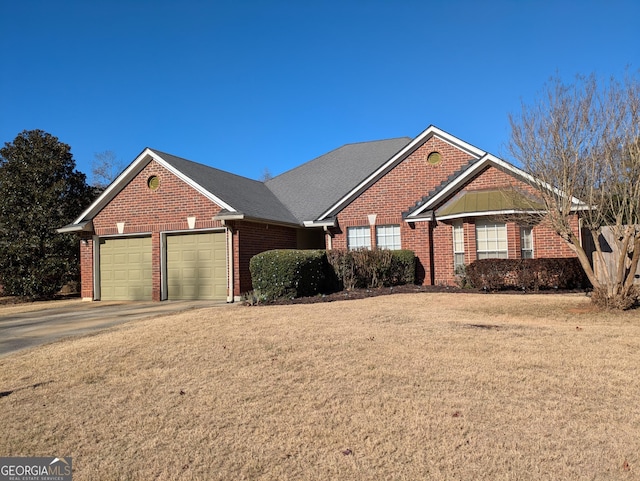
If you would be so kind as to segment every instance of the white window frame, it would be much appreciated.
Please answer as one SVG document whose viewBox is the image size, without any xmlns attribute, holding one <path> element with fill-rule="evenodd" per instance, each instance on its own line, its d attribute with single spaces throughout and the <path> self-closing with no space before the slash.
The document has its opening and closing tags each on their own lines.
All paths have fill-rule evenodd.
<svg viewBox="0 0 640 481">
<path fill-rule="evenodd" d="M 533 228 L 530 226 L 521 226 L 520 229 L 521 253 L 521 259 L 530 259 L 534 258 Z"/>
<path fill-rule="evenodd" d="M 376 246 L 380 249 L 397 250 L 401 249 L 401 242 L 400 225 L 381 225 L 376 227 Z"/>
<path fill-rule="evenodd" d="M 506 223 L 488 220 L 484 221 L 480 220 L 476 222 L 476 253 L 477 259 L 508 258 L 508 240 L 507 227 Z"/>
<path fill-rule="evenodd" d="M 347 246 L 348 250 L 364 249 L 371 250 L 371 233 L 370 226 L 355 226 L 347 228 Z"/>
<path fill-rule="evenodd" d="M 452 230 L 453 247 L 454 263 L 454 273 L 465 266 L 465 257 L 464 234 L 464 228 L 462 220 L 457 222 L 453 223 Z"/>
</svg>

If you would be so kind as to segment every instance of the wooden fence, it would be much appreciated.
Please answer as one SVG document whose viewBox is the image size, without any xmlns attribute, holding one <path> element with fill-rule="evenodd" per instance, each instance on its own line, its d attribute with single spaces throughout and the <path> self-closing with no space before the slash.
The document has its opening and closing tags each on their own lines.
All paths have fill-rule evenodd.
<svg viewBox="0 0 640 481">
<path fill-rule="evenodd" d="M 594 242 L 589 231 L 584 228 L 582 237 L 584 250 L 591 257 L 594 268 L 594 272 L 600 281 L 605 281 L 605 269 L 607 269 L 611 278 L 615 278 L 616 274 L 616 265 L 619 254 L 619 249 L 615 241 L 613 230 L 609 227 L 603 228 L 598 240 L 602 250 L 604 263 L 597 261 L 597 256 Z M 634 284 L 640 285 L 640 263 L 635 275 Z"/>
</svg>

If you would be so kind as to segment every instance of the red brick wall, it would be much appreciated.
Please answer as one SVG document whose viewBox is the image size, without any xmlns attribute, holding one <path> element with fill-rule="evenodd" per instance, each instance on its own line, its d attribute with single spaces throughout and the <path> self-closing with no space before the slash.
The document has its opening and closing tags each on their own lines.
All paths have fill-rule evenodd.
<svg viewBox="0 0 640 481">
<path fill-rule="evenodd" d="M 342 227 L 358 225 L 368 225 L 367 214 L 377 213 L 379 218 L 378 225 L 386 219 L 390 221 L 397 221 L 397 216 L 411 207 L 420 199 L 450 175 L 458 170 L 470 160 L 470 156 L 437 138 L 433 137 L 420 147 L 412 154 L 341 211 L 338 217 Z M 438 165 L 430 165 L 427 161 L 427 156 L 434 151 L 439 151 L 442 157 L 442 162 Z"/>
<path fill-rule="evenodd" d="M 249 267 L 250 259 L 255 255 L 268 250 L 277 249 L 297 249 L 297 232 L 295 228 L 242 221 L 233 223 L 234 233 L 234 292 L 237 296 L 252 290 L 252 285 Z"/>
<path fill-rule="evenodd" d="M 81 298 L 86 299 L 93 299 L 94 295 L 93 287 L 93 239 L 91 233 L 87 233 L 83 232 L 80 237 L 80 252 L 81 284 L 80 288 L 81 294 Z"/>
<path fill-rule="evenodd" d="M 187 216 L 196 216 L 196 228 L 220 227 L 221 223 L 212 221 L 212 217 L 222 209 L 157 163 L 152 160 L 92 221 L 97 235 L 117 234 L 116 222 L 125 222 L 124 233 L 141 232 L 158 232 L 166 230 L 188 229 Z M 160 177 L 160 187 L 154 191 L 148 188 L 147 179 L 154 175 Z"/>
<path fill-rule="evenodd" d="M 368 214 L 376 214 L 375 225 L 400 224 L 402 248 L 413 250 L 418 258 L 417 282 L 425 284 L 451 284 L 455 282 L 453 267 L 453 243 L 451 222 L 440 222 L 434 226 L 430 222 L 406 223 L 402 218 L 402 212 L 407 210 L 469 161 L 472 157 L 435 137 L 428 141 L 400 164 L 342 210 L 337 216 L 339 228 L 334 231 L 333 249 L 347 249 L 347 228 L 353 226 L 369 226 Z M 522 190 L 535 193 L 534 189 L 520 181 L 508 173 L 494 167 L 487 167 L 462 187 L 467 190 L 475 190 L 516 186 Z M 543 223 L 534 227 L 534 256 L 539 257 L 566 257 L 575 255 L 553 231 Z M 476 261 L 475 219 L 471 218 L 464 221 L 465 251 L 465 264 Z M 509 258 L 520 258 L 520 226 L 513 222 L 508 222 L 507 229 Z M 439 151 L 443 159 L 438 166 L 430 165 L 426 159 L 431 151 Z M 371 226 L 371 243 L 375 248 L 375 226 Z M 433 252 L 429 251 L 433 243 Z"/>
<path fill-rule="evenodd" d="M 195 190 L 153 160 L 93 219 L 95 233 L 99 236 L 118 235 L 117 222 L 125 222 L 123 234 L 152 234 L 152 266 L 153 300 L 161 300 L 161 256 L 160 233 L 166 231 L 189 230 L 187 217 L 196 216 L 195 229 L 207 229 L 222 228 L 222 223 L 211 219 L 221 210 L 216 204 Z M 86 233 L 81 237 L 86 240 L 86 244 L 81 242 L 81 290 L 83 298 L 93 298 L 93 239 Z M 160 185 L 157 190 L 148 189 L 147 180 L 154 175 L 160 178 Z"/>
<path fill-rule="evenodd" d="M 391 224 L 400 225 L 402 248 L 413 250 L 418 258 L 417 275 L 417 282 L 430 284 L 433 276 L 431 261 L 429 229 L 429 222 L 410 224 L 403 221 L 402 212 L 410 209 L 415 203 L 449 176 L 470 161 L 472 157 L 438 138 L 432 137 L 402 162 L 341 211 L 338 215 L 339 230 L 335 231 L 333 242 L 333 249 L 347 249 L 347 228 L 351 226 L 369 226 L 368 214 L 377 214 L 376 225 L 386 225 Z M 441 154 L 442 160 L 439 165 L 428 164 L 427 157 L 434 150 Z M 372 227 L 371 236 L 372 244 L 375 244 L 375 227 Z"/>
<path fill-rule="evenodd" d="M 455 284 L 453 250 L 453 242 L 452 221 L 438 222 L 434 230 L 434 258 L 435 262 L 434 269 L 435 274 L 434 283 L 438 285 L 450 285 Z M 535 258 L 572 257 L 576 255 L 561 238 L 551 230 L 548 222 L 543 221 L 533 227 L 533 246 Z M 467 218 L 463 220 L 464 241 L 465 249 L 465 264 L 468 265 L 477 260 L 475 223 L 478 218 Z M 508 258 L 517 259 L 521 257 L 520 223 L 515 222 L 507 222 Z M 579 219 L 575 215 L 571 220 L 577 229 Z"/>
<path fill-rule="evenodd" d="M 196 216 L 195 229 L 206 229 L 223 228 L 222 222 L 211 220 L 220 210 L 218 206 L 160 165 L 152 160 L 93 220 L 95 232 L 98 236 L 118 235 L 117 222 L 125 222 L 123 235 L 140 233 L 152 235 L 152 264 L 153 300 L 161 300 L 161 232 L 170 231 L 188 230 L 187 217 Z M 252 289 L 249 267 L 251 257 L 266 250 L 297 247 L 297 229 L 288 227 L 241 221 L 229 222 L 233 232 L 234 295 L 237 296 Z M 90 234 L 83 235 L 87 244 L 81 243 L 81 286 L 83 298 L 93 298 L 93 240 Z M 160 177 L 160 187 L 155 191 L 148 189 L 147 180 L 153 175 Z"/>
<path fill-rule="evenodd" d="M 548 221 L 544 220 L 533 228 L 533 245 L 534 257 L 539 258 L 557 258 L 576 257 L 575 253 L 552 229 Z M 577 215 L 573 215 L 570 220 L 573 231 L 578 235 L 579 233 L 579 219 Z"/>
</svg>

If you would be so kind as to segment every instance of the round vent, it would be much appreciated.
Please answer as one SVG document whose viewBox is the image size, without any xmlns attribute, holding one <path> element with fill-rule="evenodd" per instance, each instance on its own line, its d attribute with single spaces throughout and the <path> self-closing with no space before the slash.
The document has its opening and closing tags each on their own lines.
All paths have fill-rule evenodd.
<svg viewBox="0 0 640 481">
<path fill-rule="evenodd" d="M 147 183 L 148 188 L 152 190 L 156 190 L 158 189 L 160 185 L 160 181 L 159 177 L 155 176 L 152 176 L 148 178 Z"/>
<path fill-rule="evenodd" d="M 441 163 L 441 154 L 438 152 L 433 151 L 435 152 L 432 152 L 428 155 L 427 160 L 430 165 L 437 165 Z"/>
</svg>

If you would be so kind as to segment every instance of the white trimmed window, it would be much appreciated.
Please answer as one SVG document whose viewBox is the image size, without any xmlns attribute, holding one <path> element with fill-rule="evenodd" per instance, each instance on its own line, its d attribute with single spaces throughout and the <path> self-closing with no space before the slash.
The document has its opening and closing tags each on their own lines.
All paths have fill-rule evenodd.
<svg viewBox="0 0 640 481">
<path fill-rule="evenodd" d="M 465 263 L 465 259 L 464 252 L 465 254 L 464 243 L 464 231 L 462 222 L 457 222 L 453 224 L 453 240 L 454 262 L 454 271 L 456 272 L 460 269 L 464 267 Z"/>
<path fill-rule="evenodd" d="M 347 227 L 347 246 L 349 250 L 362 249 L 371 249 L 371 241 L 370 226 L 363 227 Z"/>
<path fill-rule="evenodd" d="M 507 233 L 506 224 L 504 223 L 489 221 L 477 221 L 476 226 L 477 259 L 502 258 L 508 258 Z"/>
<path fill-rule="evenodd" d="M 376 244 L 378 248 L 382 249 L 397 250 L 401 249 L 400 229 L 400 225 L 383 225 L 381 226 L 376 226 Z"/>
<path fill-rule="evenodd" d="M 520 230 L 521 248 L 521 259 L 533 259 L 533 240 L 532 227 L 521 226 Z"/>
</svg>

